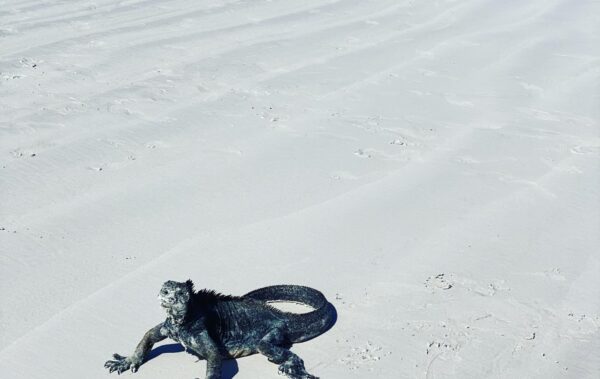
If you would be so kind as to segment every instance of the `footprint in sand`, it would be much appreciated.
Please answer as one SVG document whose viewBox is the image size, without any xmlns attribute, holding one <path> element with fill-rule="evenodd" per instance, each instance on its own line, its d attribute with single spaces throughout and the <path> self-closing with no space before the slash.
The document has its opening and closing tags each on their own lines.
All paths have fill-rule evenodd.
<svg viewBox="0 0 600 379">
<path fill-rule="evenodd" d="M 457 276 L 453 274 L 442 273 L 427 278 L 424 284 L 426 288 L 432 290 L 432 293 L 438 291 L 445 291 L 458 288 L 462 291 L 470 292 L 482 296 L 493 296 L 502 291 L 510 291 L 510 287 L 506 285 L 504 280 L 494 280 L 482 282 L 463 277 Z"/>
<path fill-rule="evenodd" d="M 556 281 L 562 281 L 567 280 L 565 276 L 562 272 L 560 268 L 550 268 L 552 269 L 545 270 L 541 272 L 535 272 L 531 274 L 531 275 L 550 279 Z"/>
<path fill-rule="evenodd" d="M 13 157 L 14 158 L 21 158 L 28 157 L 32 158 L 37 156 L 37 153 L 31 150 L 26 150 L 16 149 L 10 152 L 10 153 Z"/>
<path fill-rule="evenodd" d="M 17 74 L 5 73 L 2 75 L 2 79 L 6 80 L 17 79 L 23 78 L 27 76 L 22 74 Z"/>
<path fill-rule="evenodd" d="M 373 156 L 371 153 L 366 150 L 362 149 L 359 149 L 355 151 L 354 154 L 355 155 L 361 158 L 372 158 Z"/>
<path fill-rule="evenodd" d="M 355 344 L 345 356 L 339 359 L 339 362 L 345 365 L 350 371 L 362 369 L 373 370 L 373 366 L 385 358 L 391 355 L 393 353 L 385 349 L 381 346 L 370 341 L 367 341 L 361 344 Z M 352 341 L 348 338 L 343 341 L 338 340 L 337 342 L 342 342 L 347 344 L 359 341 Z M 351 338 L 356 340 L 356 336 Z"/>
<path fill-rule="evenodd" d="M 287 120 L 287 118 L 282 116 L 275 112 L 273 106 L 267 106 L 269 107 L 264 107 L 262 111 L 254 113 L 259 118 L 270 122 L 272 127 L 282 127 L 282 122 Z M 253 106 L 252 109 L 256 109 Z"/>
<path fill-rule="evenodd" d="M 147 143 L 146 143 L 145 147 L 149 149 L 166 148 L 170 146 L 166 143 L 161 141 L 152 141 Z"/>
<path fill-rule="evenodd" d="M 426 355 L 430 355 L 434 356 L 448 352 L 457 352 L 460 348 L 460 344 L 454 340 L 453 342 L 441 340 L 434 340 L 429 342 L 426 351 Z"/>
<path fill-rule="evenodd" d="M 389 144 L 393 145 L 402 146 L 407 146 L 408 144 L 405 138 L 395 138 L 395 139 L 389 142 Z"/>
<path fill-rule="evenodd" d="M 448 290 L 453 288 L 455 284 L 454 283 L 454 279 L 452 274 L 446 274 L 442 273 L 434 276 L 428 277 L 425 282 L 425 287 L 429 289 L 436 290 Z"/>
</svg>

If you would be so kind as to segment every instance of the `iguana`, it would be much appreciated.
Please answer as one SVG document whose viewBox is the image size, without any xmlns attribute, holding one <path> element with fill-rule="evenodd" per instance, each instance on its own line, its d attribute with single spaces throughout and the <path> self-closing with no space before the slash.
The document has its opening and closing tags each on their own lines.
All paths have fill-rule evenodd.
<svg viewBox="0 0 600 379">
<path fill-rule="evenodd" d="M 221 379 L 221 364 L 224 359 L 237 358 L 259 353 L 267 357 L 269 361 L 279 365 L 279 372 L 293 379 L 319 379 L 307 372 L 302 359 L 288 349 L 292 344 L 309 340 L 325 332 L 334 325 L 337 316 L 334 306 L 328 302 L 322 293 L 309 287 L 290 285 L 278 285 L 258 289 L 241 296 L 232 296 L 224 295 L 208 290 L 195 291 L 193 282 L 189 280 L 185 282 L 166 281 L 163 285 L 158 296 L 161 306 L 166 310 L 167 316 L 166 320 L 147 331 L 133 353 L 128 358 L 115 353 L 112 360 L 106 361 L 105 366 L 110 372 L 117 371 L 119 374 L 128 370 L 136 372 L 155 343 L 168 337 L 182 344 L 188 352 L 207 360 L 206 379 Z M 267 303 L 273 301 L 281 301 L 305 304 L 315 309 L 307 313 L 290 313 L 279 310 Z"/>
</svg>

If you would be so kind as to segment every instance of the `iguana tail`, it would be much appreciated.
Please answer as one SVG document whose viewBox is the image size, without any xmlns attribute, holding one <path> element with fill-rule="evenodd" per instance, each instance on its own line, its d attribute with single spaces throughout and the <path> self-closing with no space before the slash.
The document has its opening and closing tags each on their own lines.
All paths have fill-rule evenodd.
<svg viewBox="0 0 600 379">
<path fill-rule="evenodd" d="M 296 285 L 276 285 L 258 289 L 250 292 L 243 296 L 249 298 L 267 302 L 291 302 L 303 304 L 314 308 L 312 312 L 298 314 L 296 313 L 285 313 L 288 317 L 288 334 L 291 343 L 303 342 L 316 337 L 324 333 L 332 327 L 336 321 L 337 317 L 336 311 L 333 305 L 329 303 L 323 294 L 318 290 L 308 287 Z"/>
</svg>

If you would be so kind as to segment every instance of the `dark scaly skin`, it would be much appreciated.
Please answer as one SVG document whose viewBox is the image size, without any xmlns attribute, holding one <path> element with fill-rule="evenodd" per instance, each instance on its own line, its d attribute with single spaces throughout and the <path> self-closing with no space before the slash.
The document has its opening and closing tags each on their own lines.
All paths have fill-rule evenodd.
<svg viewBox="0 0 600 379">
<path fill-rule="evenodd" d="M 288 349 L 292 344 L 309 340 L 325 332 L 336 322 L 336 310 L 319 291 L 307 287 L 288 285 L 271 286 L 259 289 L 240 297 L 222 295 L 209 290 L 194 291 L 193 283 L 189 280 L 183 283 L 171 281 L 164 283 L 159 294 L 161 305 L 167 311 L 167 319 L 147 332 L 137 346 L 133 354 L 126 358 L 115 353 L 112 360 L 106 361 L 105 366 L 111 372 L 115 371 L 119 374 L 128 370 L 136 372 L 155 343 L 170 338 L 182 344 L 188 352 L 207 360 L 206 379 L 221 379 L 221 364 L 224 359 L 236 358 L 258 353 L 267 357 L 269 361 L 279 365 L 279 372 L 293 379 L 319 379 L 306 371 L 302 359 Z M 303 314 L 294 314 L 281 311 L 267 304 L 267 301 L 283 301 L 296 302 L 312 306 L 316 310 Z"/>
</svg>

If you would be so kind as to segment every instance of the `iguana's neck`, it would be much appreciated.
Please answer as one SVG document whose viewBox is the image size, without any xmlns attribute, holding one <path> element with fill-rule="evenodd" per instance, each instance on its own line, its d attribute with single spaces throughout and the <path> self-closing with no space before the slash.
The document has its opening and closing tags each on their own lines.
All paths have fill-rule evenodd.
<svg viewBox="0 0 600 379">
<path fill-rule="evenodd" d="M 181 325 L 185 320 L 189 312 L 191 307 L 190 307 L 189 303 L 183 304 L 175 304 L 171 307 L 166 310 L 168 319 L 175 325 Z"/>
</svg>

